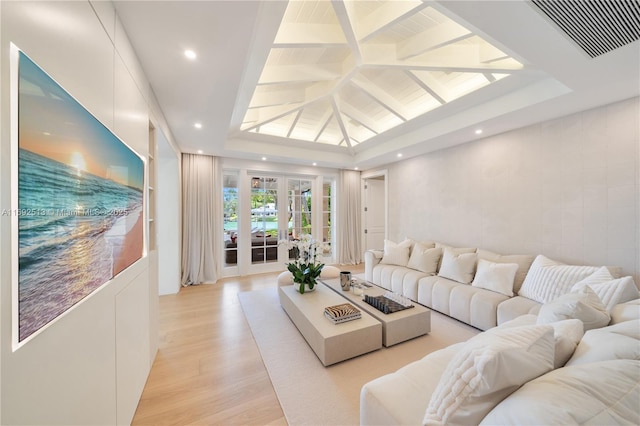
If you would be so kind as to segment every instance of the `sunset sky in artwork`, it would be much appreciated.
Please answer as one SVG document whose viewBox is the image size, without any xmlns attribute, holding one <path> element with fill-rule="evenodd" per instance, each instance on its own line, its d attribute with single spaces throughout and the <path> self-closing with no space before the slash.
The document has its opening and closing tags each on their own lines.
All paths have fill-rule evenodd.
<svg viewBox="0 0 640 426">
<path fill-rule="evenodd" d="M 100 177 L 142 190 L 144 170 L 142 166 L 142 160 L 35 64 L 21 53 L 20 62 L 19 103 L 19 147 L 75 168 L 78 173 L 87 172 Z"/>
</svg>

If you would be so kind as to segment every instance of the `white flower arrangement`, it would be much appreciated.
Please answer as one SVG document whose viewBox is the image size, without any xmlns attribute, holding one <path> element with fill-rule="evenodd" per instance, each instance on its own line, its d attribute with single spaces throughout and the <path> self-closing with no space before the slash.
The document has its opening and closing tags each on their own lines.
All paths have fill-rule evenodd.
<svg viewBox="0 0 640 426">
<path fill-rule="evenodd" d="M 308 286 L 309 290 L 313 290 L 315 285 L 324 265 L 319 259 L 322 257 L 323 253 L 329 249 L 329 244 L 315 241 L 310 234 L 304 234 L 299 239 L 293 240 L 282 240 L 278 243 L 286 246 L 288 250 L 294 250 L 295 259 L 287 264 L 287 269 L 292 273 L 293 277 L 294 283 L 298 285 L 298 290 L 301 294 L 305 292 L 305 285 Z"/>
</svg>

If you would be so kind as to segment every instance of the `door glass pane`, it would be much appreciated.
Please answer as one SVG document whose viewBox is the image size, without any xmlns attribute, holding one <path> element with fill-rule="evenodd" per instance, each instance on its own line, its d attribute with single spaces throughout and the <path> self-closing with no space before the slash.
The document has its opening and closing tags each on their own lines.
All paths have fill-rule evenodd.
<svg viewBox="0 0 640 426">
<path fill-rule="evenodd" d="M 277 201 L 278 189 L 278 178 L 254 176 L 251 180 L 251 258 L 252 264 L 257 264 L 269 262 L 277 262 L 277 253 L 278 207 Z"/>
<path fill-rule="evenodd" d="M 237 248 L 238 228 L 238 175 L 231 172 L 223 172 L 223 202 L 224 230 L 224 266 L 236 266 L 238 254 Z"/>
<path fill-rule="evenodd" d="M 322 234 L 323 242 L 325 242 L 329 248 L 324 254 L 326 256 L 332 256 L 332 248 L 331 244 L 332 238 L 332 223 L 331 219 L 332 203 L 332 190 L 333 180 L 325 178 L 323 183 L 322 206 Z"/>
<path fill-rule="evenodd" d="M 303 234 L 312 234 L 312 181 L 304 179 L 290 178 L 287 179 L 288 207 L 288 236 L 290 240 L 299 239 Z M 290 253 L 290 259 L 295 258 L 295 254 L 292 250 Z"/>
</svg>

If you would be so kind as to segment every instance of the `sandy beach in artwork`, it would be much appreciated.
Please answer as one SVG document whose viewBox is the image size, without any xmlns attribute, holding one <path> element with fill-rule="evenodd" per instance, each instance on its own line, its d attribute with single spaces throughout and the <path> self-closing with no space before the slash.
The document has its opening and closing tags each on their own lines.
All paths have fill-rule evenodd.
<svg viewBox="0 0 640 426">
<path fill-rule="evenodd" d="M 143 215 L 139 213 L 136 223 L 126 235 L 120 252 L 113 266 L 113 275 L 116 275 L 142 257 L 143 251 Z"/>
</svg>

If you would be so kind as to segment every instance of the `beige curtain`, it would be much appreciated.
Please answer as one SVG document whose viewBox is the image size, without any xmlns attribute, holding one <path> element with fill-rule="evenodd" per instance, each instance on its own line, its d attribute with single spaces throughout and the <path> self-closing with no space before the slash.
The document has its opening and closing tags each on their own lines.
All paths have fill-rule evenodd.
<svg viewBox="0 0 640 426">
<path fill-rule="evenodd" d="M 341 170 L 338 186 L 337 219 L 338 219 L 336 237 L 337 251 L 336 249 L 337 261 L 340 264 L 358 264 L 362 262 L 361 222 L 361 201 L 360 178 L 360 172 L 348 170 Z"/>
<path fill-rule="evenodd" d="M 182 154 L 183 203 L 182 277 L 181 281 L 183 286 L 195 284 L 216 282 L 219 276 L 219 270 L 216 259 L 219 251 L 218 244 L 220 240 L 218 229 L 221 222 L 220 217 L 221 181 L 217 158 L 209 156 L 189 154 Z"/>
</svg>

